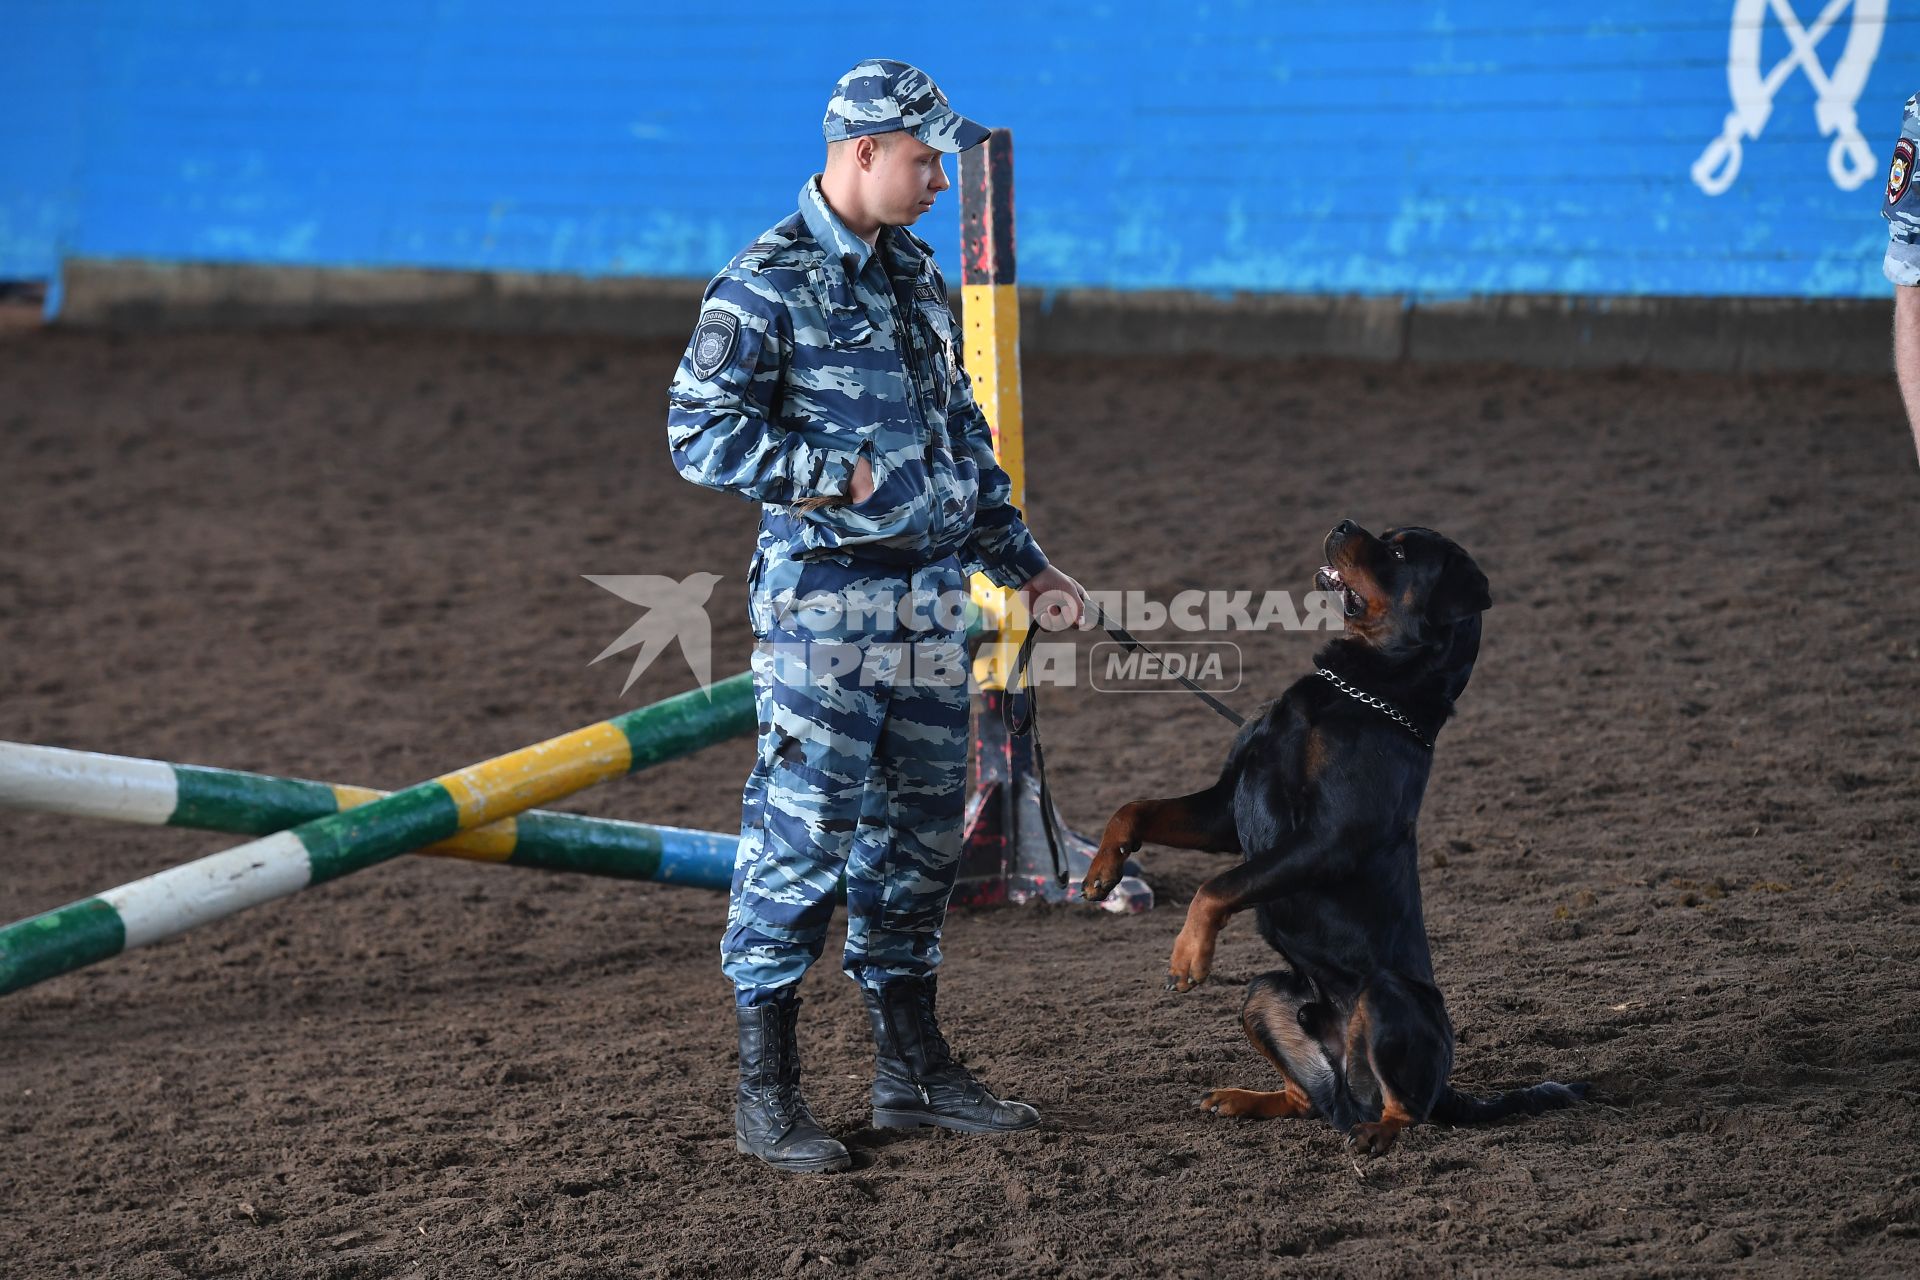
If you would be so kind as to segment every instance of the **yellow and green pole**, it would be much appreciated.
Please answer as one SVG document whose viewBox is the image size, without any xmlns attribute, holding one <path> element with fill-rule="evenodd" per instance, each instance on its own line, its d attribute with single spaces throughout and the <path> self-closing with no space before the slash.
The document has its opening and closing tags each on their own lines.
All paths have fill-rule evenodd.
<svg viewBox="0 0 1920 1280">
<path fill-rule="evenodd" d="M 258 836 L 271 834 L 384 798 L 388 792 L 364 787 L 20 743 L 0 742 L 0 806 L 102 819 Z M 737 835 L 533 810 L 481 826 L 415 851 L 419 854 L 537 869 L 722 889 L 728 888 L 738 843 Z"/>
<path fill-rule="evenodd" d="M 0 993 L 9 992 L 323 882 L 344 876 L 608 780 L 746 732 L 754 726 L 748 674 L 743 673 L 703 691 L 692 691 L 437 778 L 349 810 L 329 815 L 0 928 Z"/>
</svg>

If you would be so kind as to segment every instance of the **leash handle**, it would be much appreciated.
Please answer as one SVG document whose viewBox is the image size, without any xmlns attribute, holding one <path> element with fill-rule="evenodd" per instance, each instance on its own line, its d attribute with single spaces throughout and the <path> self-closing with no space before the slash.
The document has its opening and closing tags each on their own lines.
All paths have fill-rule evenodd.
<svg viewBox="0 0 1920 1280">
<path fill-rule="evenodd" d="M 1039 634 L 1038 626 L 1030 626 L 1015 657 L 1006 684 L 1006 699 L 1003 705 L 1003 720 L 1009 732 L 1016 736 L 1024 736 L 1029 733 L 1037 718 L 1037 703 L 1028 667 L 1032 650 Z M 1024 682 L 1024 713 L 1015 712 L 1016 703 L 1021 696 Z"/>
<path fill-rule="evenodd" d="M 1041 821 L 1057 883 L 1065 891 L 1071 877 L 1056 828 L 1057 818 L 1048 782 L 1042 742 L 1037 725 L 1037 691 L 1032 685 L 1028 666 L 1032 650 L 1041 631 L 1031 624 L 1014 660 L 1006 685 L 1003 707 L 1003 722 L 1011 736 L 1032 736 L 1033 771 L 1038 783 L 1038 800 L 1041 811 Z M 1016 704 L 1024 692 L 1024 713 L 1016 712 Z"/>
</svg>

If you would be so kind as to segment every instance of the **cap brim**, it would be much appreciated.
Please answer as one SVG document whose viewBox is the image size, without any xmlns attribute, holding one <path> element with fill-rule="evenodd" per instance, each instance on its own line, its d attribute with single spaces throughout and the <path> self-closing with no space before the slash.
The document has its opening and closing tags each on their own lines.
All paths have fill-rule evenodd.
<svg viewBox="0 0 1920 1280">
<path fill-rule="evenodd" d="M 950 108 L 931 116 L 909 131 L 922 143 L 948 154 L 961 153 L 987 140 L 990 131 L 985 127 L 954 112 Z"/>
</svg>

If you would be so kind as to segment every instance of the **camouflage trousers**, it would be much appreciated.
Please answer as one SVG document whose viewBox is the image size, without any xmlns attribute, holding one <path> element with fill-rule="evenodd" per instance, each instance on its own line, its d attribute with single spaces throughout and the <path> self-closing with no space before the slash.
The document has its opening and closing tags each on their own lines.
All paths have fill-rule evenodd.
<svg viewBox="0 0 1920 1280">
<path fill-rule="evenodd" d="M 964 629 L 950 619 L 882 617 L 807 620 L 789 611 L 757 635 L 752 662 L 759 728 L 757 757 L 744 789 L 742 826 L 722 947 L 722 966 L 743 1005 L 798 982 L 823 949 L 841 878 L 845 878 L 848 925 L 842 968 L 859 983 L 873 985 L 895 976 L 929 976 L 940 963 L 940 936 L 962 844 L 968 745 L 969 703 Z M 965 593 L 966 577 L 955 557 L 918 569 L 818 560 L 781 563 L 753 582 L 755 619 L 768 616 L 763 593 L 788 585 L 802 596 L 850 591 L 906 594 Z"/>
</svg>

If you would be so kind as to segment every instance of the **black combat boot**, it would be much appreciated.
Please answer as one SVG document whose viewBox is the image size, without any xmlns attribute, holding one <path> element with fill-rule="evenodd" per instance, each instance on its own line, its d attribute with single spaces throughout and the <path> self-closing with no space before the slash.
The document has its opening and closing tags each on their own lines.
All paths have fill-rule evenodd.
<svg viewBox="0 0 1920 1280">
<path fill-rule="evenodd" d="M 930 1125 L 974 1133 L 1017 1132 L 1040 1124 L 1039 1112 L 1024 1103 L 1000 1100 L 956 1061 L 935 1020 L 936 979 L 894 978 L 877 988 L 861 987 L 876 1042 L 876 1073 L 872 1091 L 874 1127 L 901 1128 Z"/>
<path fill-rule="evenodd" d="M 844 1170 L 852 1163 L 848 1149 L 818 1125 L 800 1092 L 796 1028 L 800 1000 L 790 992 L 779 999 L 750 1006 L 736 1006 L 740 1078 L 736 1093 L 736 1147 L 778 1169 L 796 1172 L 824 1172 Z"/>
</svg>

